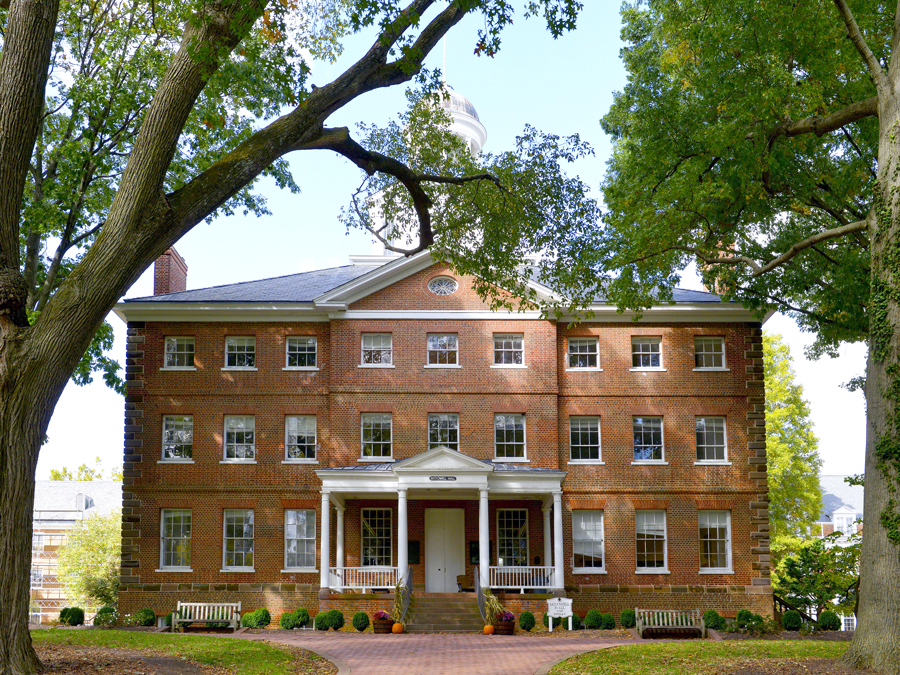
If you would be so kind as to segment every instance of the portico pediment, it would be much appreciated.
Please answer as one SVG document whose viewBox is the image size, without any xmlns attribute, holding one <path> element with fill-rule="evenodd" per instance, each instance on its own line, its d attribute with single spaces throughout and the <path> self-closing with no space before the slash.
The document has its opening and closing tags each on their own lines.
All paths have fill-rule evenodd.
<svg viewBox="0 0 900 675">
<path fill-rule="evenodd" d="M 393 471 L 398 474 L 409 473 L 467 473 L 487 475 L 493 471 L 492 465 L 468 456 L 444 446 L 440 446 L 421 454 L 396 462 L 393 467 Z"/>
</svg>

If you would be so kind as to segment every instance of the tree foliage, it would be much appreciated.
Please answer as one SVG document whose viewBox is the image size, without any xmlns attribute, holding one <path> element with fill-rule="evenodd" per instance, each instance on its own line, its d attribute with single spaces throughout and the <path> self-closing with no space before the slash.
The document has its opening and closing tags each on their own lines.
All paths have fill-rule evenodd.
<svg viewBox="0 0 900 675">
<path fill-rule="evenodd" d="M 795 606 L 802 608 L 814 608 L 820 613 L 827 609 L 836 609 L 844 614 L 854 614 L 859 575 L 860 537 L 857 533 L 850 536 L 850 545 L 842 546 L 836 542 L 842 535 L 837 533 L 824 538 L 810 539 L 802 542 L 794 552 L 782 558 L 773 571 L 773 586 L 778 594 Z"/>
<path fill-rule="evenodd" d="M 95 514 L 76 524 L 68 534 L 65 543 L 59 551 L 58 575 L 64 579 L 68 597 L 81 603 L 104 605 L 114 605 L 117 601 L 121 555 L 121 540 L 122 518 L 120 509 L 105 515 Z"/>
<path fill-rule="evenodd" d="M 49 479 L 56 481 L 83 481 L 106 480 L 122 480 L 122 467 L 118 466 L 110 468 L 108 474 L 108 478 L 104 478 L 101 458 L 97 456 L 93 467 L 83 464 L 78 467 L 74 472 L 64 466 L 60 469 L 51 469 Z"/>
</svg>

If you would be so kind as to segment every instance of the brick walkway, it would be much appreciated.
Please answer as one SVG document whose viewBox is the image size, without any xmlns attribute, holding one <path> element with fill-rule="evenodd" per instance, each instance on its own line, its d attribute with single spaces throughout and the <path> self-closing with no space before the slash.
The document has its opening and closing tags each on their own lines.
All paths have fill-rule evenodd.
<svg viewBox="0 0 900 675">
<path fill-rule="evenodd" d="M 300 647 L 318 653 L 335 662 L 343 675 L 532 675 L 560 659 L 583 652 L 635 643 L 634 640 L 598 640 L 578 638 L 544 638 L 445 634 L 359 635 L 340 633 L 304 632 L 296 635 L 284 634 L 241 634 L 235 638 L 263 640 Z"/>
</svg>

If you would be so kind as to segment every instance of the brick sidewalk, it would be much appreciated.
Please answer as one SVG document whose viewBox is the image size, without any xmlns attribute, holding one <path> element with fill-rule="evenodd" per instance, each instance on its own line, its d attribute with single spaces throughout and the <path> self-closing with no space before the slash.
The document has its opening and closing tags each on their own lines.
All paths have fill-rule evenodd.
<svg viewBox="0 0 900 675">
<path fill-rule="evenodd" d="M 636 643 L 634 640 L 597 640 L 577 638 L 545 638 L 446 634 L 358 635 L 343 633 L 304 632 L 296 635 L 278 634 L 270 636 L 259 634 L 243 634 L 234 637 L 238 639 L 265 640 L 304 648 L 337 661 L 343 675 L 533 675 L 543 667 L 568 656 L 599 649 Z"/>
</svg>

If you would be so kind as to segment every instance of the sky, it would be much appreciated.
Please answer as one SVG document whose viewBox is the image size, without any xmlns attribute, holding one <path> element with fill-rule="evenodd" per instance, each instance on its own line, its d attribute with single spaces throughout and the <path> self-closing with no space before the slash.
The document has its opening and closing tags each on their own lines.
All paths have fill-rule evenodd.
<svg viewBox="0 0 900 675">
<path fill-rule="evenodd" d="M 500 51 L 494 59 L 472 55 L 478 29 L 484 25 L 477 17 L 468 17 L 448 35 L 445 51 L 438 47 L 425 63 L 429 68 L 445 68 L 446 83 L 472 101 L 488 133 L 485 152 L 501 152 L 511 148 L 526 125 L 563 136 L 577 133 L 594 147 L 596 156 L 574 163 L 569 170 L 591 186 L 597 199 L 612 146 L 598 124 L 613 102 L 613 92 L 623 90 L 627 77 L 619 57 L 621 24 L 616 2 L 586 2 L 577 30 L 554 41 L 539 19 L 523 19 L 520 13 L 503 35 Z M 347 232 L 337 218 L 361 181 L 359 169 L 328 151 L 308 151 L 287 156 L 301 195 L 279 191 L 271 181 L 261 181 L 256 191 L 267 197 L 271 215 L 259 218 L 238 214 L 196 226 L 175 245 L 188 264 L 188 289 L 259 279 L 348 264 L 348 255 L 371 253 L 370 239 L 360 231 Z M 794 368 L 810 405 L 825 474 L 862 473 L 864 464 L 865 418 L 863 394 L 846 392 L 839 385 L 865 372 L 865 346 L 844 345 L 838 358 L 807 361 L 802 355 L 813 336 L 801 333 L 791 319 L 777 314 L 763 328 L 783 335 L 794 356 Z M 69 383 L 57 405 L 37 467 L 37 479 L 48 479 L 50 469 L 90 464 L 99 456 L 104 469 L 121 464 L 124 400 L 98 380 L 84 388 Z M 357 122 L 384 124 L 404 111 L 406 103 L 403 87 L 374 91 L 335 112 L 327 126 L 348 126 L 358 140 Z M 321 87 L 357 59 L 370 43 L 358 37 L 346 41 L 344 54 L 335 65 L 313 63 L 311 81 Z M 116 315 L 109 316 L 117 337 L 112 355 L 124 364 L 125 326 Z M 134 284 L 125 297 L 152 295 L 152 268 Z M 700 288 L 697 277 L 687 272 L 682 287 Z"/>
</svg>

